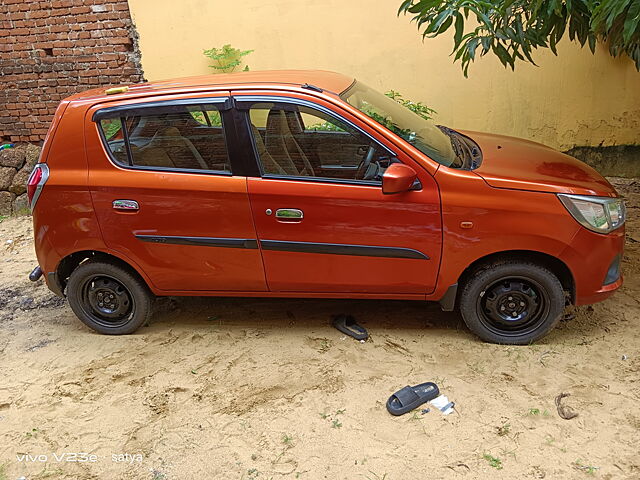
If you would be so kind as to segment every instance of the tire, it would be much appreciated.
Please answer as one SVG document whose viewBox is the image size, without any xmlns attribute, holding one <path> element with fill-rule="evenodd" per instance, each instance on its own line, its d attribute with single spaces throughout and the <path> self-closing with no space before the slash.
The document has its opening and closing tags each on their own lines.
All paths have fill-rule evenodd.
<svg viewBox="0 0 640 480">
<path fill-rule="evenodd" d="M 507 261 L 486 265 L 469 278 L 464 285 L 460 295 L 460 310 L 464 320 L 469 329 L 486 342 L 501 344 L 526 345 L 540 339 L 553 329 L 562 317 L 565 306 L 565 296 L 563 287 L 558 278 L 551 272 L 542 266 L 524 261 Z"/>
<path fill-rule="evenodd" d="M 102 334 L 115 335 L 130 334 L 149 321 L 152 310 L 152 295 L 145 284 L 140 278 L 121 267 L 113 264 L 90 260 L 77 267 L 70 275 L 66 290 L 69 303 L 73 311 L 82 322 L 92 329 Z"/>
</svg>

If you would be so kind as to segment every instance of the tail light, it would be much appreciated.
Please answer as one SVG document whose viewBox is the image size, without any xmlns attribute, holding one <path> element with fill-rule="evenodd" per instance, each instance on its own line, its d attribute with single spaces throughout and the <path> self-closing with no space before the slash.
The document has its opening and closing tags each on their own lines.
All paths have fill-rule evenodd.
<svg viewBox="0 0 640 480">
<path fill-rule="evenodd" d="M 49 167 L 44 163 L 37 163 L 29 177 L 27 184 L 27 194 L 30 207 L 32 212 L 44 186 L 49 177 Z"/>
</svg>

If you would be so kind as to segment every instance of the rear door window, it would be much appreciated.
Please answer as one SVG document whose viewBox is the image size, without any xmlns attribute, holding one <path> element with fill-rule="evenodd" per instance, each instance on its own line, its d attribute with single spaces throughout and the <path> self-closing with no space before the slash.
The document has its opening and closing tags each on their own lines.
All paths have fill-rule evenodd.
<svg viewBox="0 0 640 480">
<path fill-rule="evenodd" d="M 123 110 L 107 114 L 106 118 L 102 117 L 98 122 L 105 145 L 114 161 L 121 166 L 146 169 L 200 171 L 219 173 L 231 173 L 231 169 L 226 142 L 223 119 L 218 105 L 212 104 L 202 105 L 174 105 L 163 107 L 147 107 L 139 106 L 130 110 Z"/>
</svg>

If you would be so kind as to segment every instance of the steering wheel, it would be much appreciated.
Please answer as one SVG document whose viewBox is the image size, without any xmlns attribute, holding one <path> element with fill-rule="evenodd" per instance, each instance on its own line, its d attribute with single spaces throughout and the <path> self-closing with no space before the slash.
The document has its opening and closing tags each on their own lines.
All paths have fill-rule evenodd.
<svg viewBox="0 0 640 480">
<path fill-rule="evenodd" d="M 370 145 L 363 159 L 360 163 L 356 172 L 355 179 L 364 179 L 364 175 L 366 174 L 374 156 L 376 151 L 375 145 Z"/>
</svg>

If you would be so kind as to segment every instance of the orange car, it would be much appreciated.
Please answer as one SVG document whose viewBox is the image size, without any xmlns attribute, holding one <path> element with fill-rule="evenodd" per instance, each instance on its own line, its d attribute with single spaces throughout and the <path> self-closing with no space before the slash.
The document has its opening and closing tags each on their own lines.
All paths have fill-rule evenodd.
<svg viewBox="0 0 640 480">
<path fill-rule="evenodd" d="M 151 317 L 153 296 L 182 295 L 402 299 L 439 301 L 445 311 L 458 307 L 468 327 L 485 341 L 523 345 L 539 339 L 557 325 L 567 304 L 584 305 L 604 300 L 623 284 L 620 267 L 624 238 L 625 206 L 612 186 L 591 167 L 540 144 L 510 137 L 437 126 L 353 78 L 326 71 L 276 71 L 219 75 L 140 84 L 77 94 L 61 102 L 44 143 L 41 157 L 28 182 L 39 266 L 30 275 L 34 280 L 44 273 L 48 287 L 59 295 L 66 295 L 75 314 L 88 326 L 103 334 L 131 334 Z"/>
</svg>

